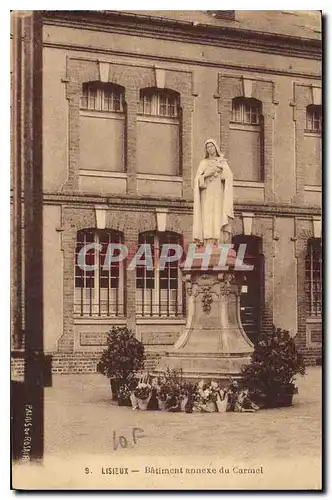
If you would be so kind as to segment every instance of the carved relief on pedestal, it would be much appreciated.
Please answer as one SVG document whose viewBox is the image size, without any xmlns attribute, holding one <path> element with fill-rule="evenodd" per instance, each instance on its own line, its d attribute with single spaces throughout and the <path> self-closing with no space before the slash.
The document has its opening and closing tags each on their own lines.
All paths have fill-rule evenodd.
<svg viewBox="0 0 332 500">
<path fill-rule="evenodd" d="M 209 286 L 205 286 L 203 287 L 202 288 L 202 307 L 204 312 L 208 314 L 209 313 L 211 312 L 211 304 L 213 301 L 212 292 L 211 294 L 211 289 Z"/>
<path fill-rule="evenodd" d="M 225 273 L 227 272 L 218 274 L 218 278 L 220 285 L 220 294 L 223 295 L 228 295 L 232 293 L 237 295 L 238 293 L 237 292 L 239 287 L 236 281 L 236 277 L 234 273 Z"/>
<path fill-rule="evenodd" d="M 202 308 L 205 314 L 209 314 L 211 311 L 212 303 L 220 300 L 220 296 L 223 296 L 231 294 L 238 296 L 240 293 L 240 285 L 234 273 L 228 272 L 222 272 L 217 275 L 213 275 L 208 273 L 197 275 L 187 274 L 184 279 L 186 290 L 188 297 L 195 298 L 200 295 L 201 296 Z"/>
</svg>

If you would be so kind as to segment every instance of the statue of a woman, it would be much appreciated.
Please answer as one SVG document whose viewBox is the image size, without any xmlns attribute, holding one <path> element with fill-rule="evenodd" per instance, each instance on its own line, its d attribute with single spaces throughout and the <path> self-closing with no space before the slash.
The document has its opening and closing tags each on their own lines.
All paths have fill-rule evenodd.
<svg viewBox="0 0 332 500">
<path fill-rule="evenodd" d="M 205 152 L 204 159 L 201 161 L 196 174 L 194 184 L 194 207 L 193 238 L 196 243 L 200 244 L 229 243 L 231 240 L 231 219 L 234 219 L 233 202 L 233 176 L 226 159 L 219 149 L 216 143 L 212 138 L 205 142 Z"/>
</svg>

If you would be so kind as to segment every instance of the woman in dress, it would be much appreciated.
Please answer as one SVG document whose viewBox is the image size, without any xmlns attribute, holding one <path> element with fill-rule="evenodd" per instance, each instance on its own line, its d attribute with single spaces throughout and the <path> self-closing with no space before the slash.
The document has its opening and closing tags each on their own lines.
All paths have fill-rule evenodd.
<svg viewBox="0 0 332 500">
<path fill-rule="evenodd" d="M 233 204 L 233 176 L 226 159 L 219 149 L 216 143 L 212 138 L 205 142 L 205 153 L 204 158 L 200 163 L 194 181 L 194 213 L 193 236 L 194 241 L 201 245 L 204 244 L 227 243 L 231 241 L 231 236 L 230 219 L 234 219 Z"/>
</svg>

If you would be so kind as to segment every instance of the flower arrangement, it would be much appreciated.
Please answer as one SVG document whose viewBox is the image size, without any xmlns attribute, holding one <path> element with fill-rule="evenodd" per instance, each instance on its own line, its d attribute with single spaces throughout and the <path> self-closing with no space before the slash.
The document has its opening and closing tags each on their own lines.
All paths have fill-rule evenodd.
<svg viewBox="0 0 332 500">
<path fill-rule="evenodd" d="M 156 382 L 156 395 L 160 409 L 164 411 L 179 411 L 179 406 L 181 389 L 182 379 L 182 371 L 174 369 L 173 370 L 167 369 L 163 376 L 159 377 Z"/>
<path fill-rule="evenodd" d="M 216 404 L 218 399 L 223 399 L 224 394 L 218 383 L 214 381 L 209 382 L 205 382 L 201 380 L 198 385 L 194 400 L 194 411 L 213 412 L 218 411 L 217 404 Z"/>
<path fill-rule="evenodd" d="M 166 402 L 168 394 L 170 393 L 170 386 L 163 382 L 158 380 L 157 384 L 156 385 L 156 395 L 157 399 L 163 402 Z"/>
<path fill-rule="evenodd" d="M 185 399 L 196 394 L 197 390 L 197 384 L 194 384 L 188 381 L 185 381 L 181 384 L 180 389 L 180 394 L 179 396 L 181 400 L 184 399 Z"/>
<path fill-rule="evenodd" d="M 236 412 L 253 412 L 259 410 L 259 406 L 254 403 L 251 399 L 249 395 L 249 389 L 242 389 L 239 393 L 236 400 L 234 410 Z"/>
<path fill-rule="evenodd" d="M 138 383 L 136 387 L 131 394 L 130 398 L 132 405 L 133 410 L 139 409 L 143 411 L 147 411 L 152 395 L 152 388 L 151 384 L 146 381 L 146 379 L 141 379 Z"/>
<path fill-rule="evenodd" d="M 182 411 L 189 413 L 192 411 L 192 407 L 194 396 L 196 389 L 196 385 L 188 381 L 183 380 L 182 370 L 172 369 L 174 370 L 167 369 L 163 375 L 155 380 L 156 397 L 158 402 L 159 409 L 163 411 L 175 412 Z"/>
<path fill-rule="evenodd" d="M 228 385 L 226 386 L 224 390 L 227 395 L 227 411 L 235 411 L 236 405 L 242 389 L 238 381 L 231 377 L 230 376 Z"/>
<path fill-rule="evenodd" d="M 185 411 L 187 413 L 191 413 L 193 410 L 193 406 L 194 402 L 197 392 L 197 384 L 194 384 L 190 382 L 185 381 L 181 386 L 180 391 L 180 407 L 181 411 Z"/>
<path fill-rule="evenodd" d="M 145 400 L 146 399 L 150 396 L 152 391 L 152 387 L 150 384 L 142 382 L 139 382 L 137 386 L 134 390 L 134 394 L 137 399 Z"/>
<path fill-rule="evenodd" d="M 132 392 L 131 388 L 129 383 L 123 383 L 125 384 L 121 384 L 118 388 L 117 394 L 118 404 L 120 406 L 131 406 L 131 401 L 130 399 Z"/>
<path fill-rule="evenodd" d="M 213 381 L 209 383 L 204 383 L 203 379 L 202 381 L 199 382 L 198 387 L 198 393 L 201 399 L 206 403 L 211 401 L 216 402 L 219 389 L 220 389 L 218 383 Z"/>
</svg>

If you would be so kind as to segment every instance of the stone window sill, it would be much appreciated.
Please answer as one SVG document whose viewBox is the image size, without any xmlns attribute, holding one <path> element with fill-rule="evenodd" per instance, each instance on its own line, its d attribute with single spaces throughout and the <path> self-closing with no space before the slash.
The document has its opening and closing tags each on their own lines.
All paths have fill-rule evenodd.
<svg viewBox="0 0 332 500">
<path fill-rule="evenodd" d="M 186 319 L 184 318 L 171 318 L 173 317 L 165 318 L 156 318 L 150 317 L 152 318 L 137 318 L 136 320 L 136 324 L 141 324 L 139 325 L 147 324 L 151 325 L 152 324 L 160 325 L 161 324 L 186 324 Z"/>
<path fill-rule="evenodd" d="M 84 176 L 97 177 L 101 177 L 120 178 L 125 179 L 127 178 L 127 174 L 123 172 L 111 171 L 94 170 L 80 169 L 79 171 L 79 175 Z"/>
<path fill-rule="evenodd" d="M 314 137 L 321 138 L 321 132 L 319 131 L 315 131 L 305 130 L 304 132 L 304 136 L 309 137 Z"/>
<path fill-rule="evenodd" d="M 306 185 L 304 188 L 305 191 L 320 192 L 322 192 L 322 187 L 320 186 L 310 185 Z"/>
<path fill-rule="evenodd" d="M 257 133 L 261 132 L 260 131 L 260 125 L 258 124 L 243 124 L 235 122 L 230 122 L 229 127 L 232 130 L 247 131 Z"/>
<path fill-rule="evenodd" d="M 158 181 L 175 182 L 182 183 L 182 177 L 178 176 L 167 175 L 153 174 L 137 174 L 137 179 L 140 180 L 154 180 Z"/>
<path fill-rule="evenodd" d="M 166 117 L 150 115 L 137 115 L 137 121 L 142 122 L 147 122 L 163 124 L 167 124 L 178 125 L 179 123 L 179 118 L 177 117 Z"/>
<path fill-rule="evenodd" d="M 80 109 L 80 116 L 94 118 L 111 119 L 115 119 L 119 120 L 124 121 L 125 117 L 124 113 L 122 112 L 115 112 L 96 110 L 86 110 Z"/>
<path fill-rule="evenodd" d="M 118 325 L 126 324 L 126 318 L 124 317 L 75 317 L 74 320 L 74 324 L 81 325 L 93 325 L 97 324 L 100 325 L 102 324 L 109 325 L 120 324 Z"/>
<path fill-rule="evenodd" d="M 234 187 L 241 187 L 258 188 L 264 188 L 264 182 L 252 181 L 243 181 L 235 180 L 234 183 Z"/>
<path fill-rule="evenodd" d="M 306 319 L 306 323 L 322 323 L 322 319 L 321 316 L 316 316 L 318 317 L 311 316 Z"/>
</svg>

